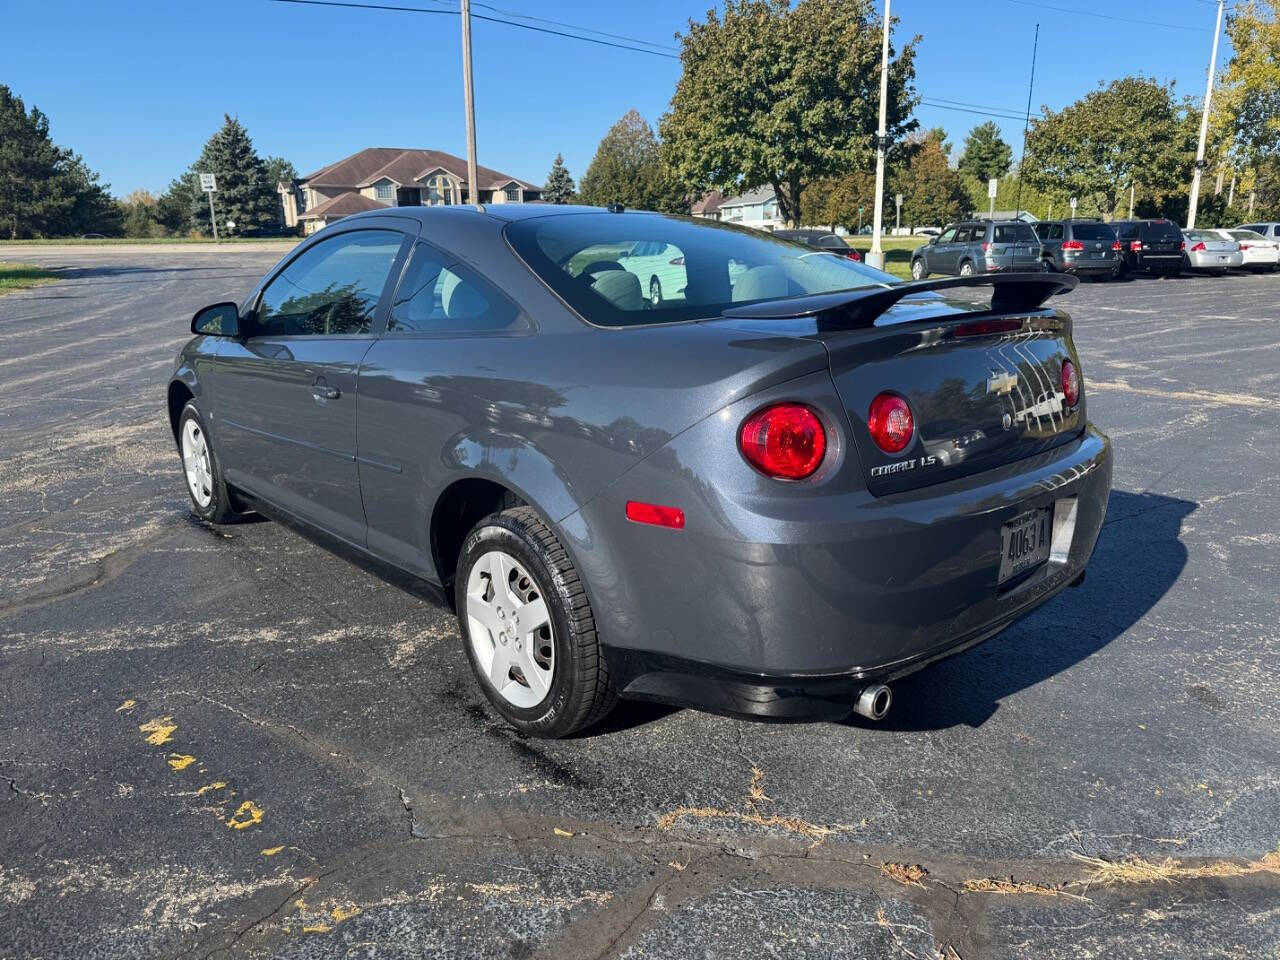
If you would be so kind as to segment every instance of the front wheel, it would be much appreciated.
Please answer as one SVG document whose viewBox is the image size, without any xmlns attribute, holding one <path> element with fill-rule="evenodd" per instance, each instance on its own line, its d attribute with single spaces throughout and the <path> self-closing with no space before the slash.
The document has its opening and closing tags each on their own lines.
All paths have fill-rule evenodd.
<svg viewBox="0 0 1280 960">
<path fill-rule="evenodd" d="M 222 476 L 219 463 L 214 454 L 212 443 L 193 399 L 185 405 L 179 419 L 177 438 L 188 492 L 191 500 L 193 514 L 203 520 L 217 524 L 231 523 L 239 516 Z"/>
<path fill-rule="evenodd" d="M 488 516 L 475 526 L 462 546 L 457 575 L 457 615 L 468 658 L 485 695 L 507 722 L 527 735 L 545 738 L 565 737 L 602 719 L 612 708 L 617 698 L 596 632 L 593 613 L 581 581 L 561 542 L 531 507 L 521 506 Z"/>
<path fill-rule="evenodd" d="M 923 259 L 917 259 L 911 262 L 911 274 L 914 280 L 923 280 L 927 278 L 928 274 Z"/>
</svg>

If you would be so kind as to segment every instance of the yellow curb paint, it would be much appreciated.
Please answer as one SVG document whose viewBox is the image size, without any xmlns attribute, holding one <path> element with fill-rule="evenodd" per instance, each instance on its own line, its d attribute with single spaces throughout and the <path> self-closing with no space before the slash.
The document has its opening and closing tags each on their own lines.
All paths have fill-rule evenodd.
<svg viewBox="0 0 1280 960">
<path fill-rule="evenodd" d="M 208 792 L 225 788 L 227 784 L 222 781 L 217 781 L 203 786 L 196 791 L 196 795 L 199 796 L 203 795 Z"/>
<path fill-rule="evenodd" d="M 170 755 L 168 762 L 171 767 L 177 771 L 183 770 L 188 766 L 195 762 L 196 757 L 188 755 L 183 755 L 174 753 Z"/>
<path fill-rule="evenodd" d="M 553 831 L 556 836 L 565 837 L 573 837 L 575 833 L 556 827 Z"/>
<path fill-rule="evenodd" d="M 269 857 L 274 856 L 281 852 L 285 847 L 281 845 L 276 847 L 265 848 L 261 850 L 261 854 Z"/>
<path fill-rule="evenodd" d="M 177 728 L 176 724 L 172 722 L 172 717 L 156 717 L 138 727 L 140 731 L 149 735 L 145 738 L 147 743 L 158 746 L 169 742 Z"/>
<path fill-rule="evenodd" d="M 302 928 L 304 933 L 326 933 L 332 930 L 331 926 L 324 924 L 317 924 L 313 925 L 305 926 Z"/>
<path fill-rule="evenodd" d="M 227 827 L 239 830 L 261 823 L 265 812 L 251 801 L 245 801 L 226 822 Z"/>
<path fill-rule="evenodd" d="M 116 708 L 115 712 L 130 712 L 136 705 L 136 701 L 133 699 L 126 699 L 120 706 Z"/>
<path fill-rule="evenodd" d="M 360 914 L 362 911 L 360 907 L 353 903 L 345 906 L 335 906 L 331 911 L 331 916 L 336 923 L 341 923 Z"/>
</svg>

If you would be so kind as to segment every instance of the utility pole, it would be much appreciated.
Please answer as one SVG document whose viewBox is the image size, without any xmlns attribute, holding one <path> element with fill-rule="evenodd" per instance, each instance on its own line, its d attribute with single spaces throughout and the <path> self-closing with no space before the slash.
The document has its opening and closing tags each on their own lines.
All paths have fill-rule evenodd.
<svg viewBox="0 0 1280 960">
<path fill-rule="evenodd" d="M 478 181 L 472 69 L 471 40 L 470 0 L 461 0 L 461 14 L 464 82 L 464 105 L 466 116 L 468 187 L 469 201 L 478 206 L 480 201 Z"/>
<path fill-rule="evenodd" d="M 1135 186 L 1133 182 L 1131 182 L 1128 218 L 1132 221 L 1134 214 Z"/>
<path fill-rule="evenodd" d="M 1206 164 L 1204 159 L 1212 91 L 1214 82 L 1217 55 L 1224 11 L 1224 0 L 1218 0 L 1215 30 L 1212 43 L 1199 135 L 1198 146 L 1192 181 L 1187 226 L 1188 230 L 1195 227 L 1202 172 Z"/>
<path fill-rule="evenodd" d="M 886 155 L 888 146 L 887 129 L 887 105 L 890 33 L 890 0 L 884 0 L 882 55 L 880 86 L 879 118 L 877 140 L 877 158 L 875 184 L 875 203 L 873 213 L 873 237 L 871 247 L 865 259 L 866 264 L 881 270 L 885 265 L 885 257 L 881 243 L 882 217 Z"/>
<path fill-rule="evenodd" d="M 1227 206 L 1230 207 L 1234 205 L 1234 195 L 1236 184 L 1236 175 L 1233 170 L 1230 185 Z"/>
</svg>

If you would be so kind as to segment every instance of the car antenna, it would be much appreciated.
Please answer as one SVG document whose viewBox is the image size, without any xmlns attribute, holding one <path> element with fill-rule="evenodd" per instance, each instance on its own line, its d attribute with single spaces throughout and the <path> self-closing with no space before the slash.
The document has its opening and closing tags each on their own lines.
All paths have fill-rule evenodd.
<svg viewBox="0 0 1280 960">
<path fill-rule="evenodd" d="M 606 211 L 613 213 L 623 213 L 625 209 L 624 205 L 617 203 L 613 203 L 606 206 Z"/>
</svg>

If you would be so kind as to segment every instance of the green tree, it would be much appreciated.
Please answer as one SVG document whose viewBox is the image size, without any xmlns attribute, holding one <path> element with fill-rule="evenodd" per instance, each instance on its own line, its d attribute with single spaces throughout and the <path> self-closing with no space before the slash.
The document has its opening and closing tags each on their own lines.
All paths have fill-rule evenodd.
<svg viewBox="0 0 1280 960">
<path fill-rule="evenodd" d="M 601 141 L 593 158 L 579 185 L 581 202 L 595 205 L 621 204 L 629 209 L 653 210 L 667 212 L 688 212 L 689 198 L 667 169 L 660 146 L 650 124 L 636 111 L 631 110 L 612 126 Z"/>
<path fill-rule="evenodd" d="M 73 234 L 83 232 L 114 233 L 120 228 L 118 210 L 107 189 L 77 154 L 54 144 L 50 136 L 48 118 L 35 106 L 28 111 L 23 101 L 6 86 L 0 84 L 0 228 L 11 238 Z"/>
<path fill-rule="evenodd" d="M 710 10 L 704 23 L 692 21 L 682 39 L 682 75 L 660 129 L 671 167 L 682 181 L 737 194 L 769 184 L 778 196 L 780 215 L 789 222 L 799 221 L 801 198 L 809 183 L 872 167 L 879 98 L 882 26 L 868 0 L 768 0 L 727 0 L 722 15 Z M 912 119 L 915 39 L 903 46 L 889 66 L 888 134 L 896 139 L 916 128 Z"/>
<path fill-rule="evenodd" d="M 961 173 L 978 181 L 985 186 L 988 180 L 1002 177 L 1010 170 L 1012 159 L 1012 148 L 1001 138 L 999 126 L 994 121 L 987 121 L 972 128 L 966 137 L 957 167 Z"/>
<path fill-rule="evenodd" d="M 1082 206 L 1087 205 L 1110 214 L 1118 208 L 1123 197 L 1126 207 L 1130 184 L 1137 183 L 1139 195 L 1159 207 L 1176 194 L 1187 192 L 1195 150 L 1195 126 L 1188 122 L 1186 105 L 1176 100 L 1173 88 L 1141 76 L 1117 79 L 1056 112 L 1045 108 L 1043 119 L 1033 119 L 1022 172 L 1028 184 L 1042 190 L 1060 190 L 1078 198 Z"/>
<path fill-rule="evenodd" d="M 897 185 L 897 191 L 904 194 L 902 215 L 906 224 L 912 227 L 928 225 L 942 226 L 960 217 L 971 209 L 971 202 L 962 176 L 950 167 L 948 160 L 948 148 L 943 131 L 936 128 L 909 142 L 910 160 Z"/>
<path fill-rule="evenodd" d="M 549 172 L 542 196 L 545 201 L 557 204 L 567 203 L 574 199 L 575 193 L 575 183 L 564 163 L 562 155 L 558 152 Z"/>
<path fill-rule="evenodd" d="M 198 173 L 214 173 L 217 179 L 217 191 L 214 197 L 220 232 L 227 221 L 235 222 L 235 233 L 250 235 L 277 228 L 281 217 L 279 195 L 266 163 L 255 151 L 248 133 L 238 119 L 224 114 L 224 124 L 206 143 L 199 159 L 169 190 L 186 200 L 188 221 L 203 234 L 211 234 L 208 196 L 200 190 Z"/>
<path fill-rule="evenodd" d="M 1247 192 L 1256 193 L 1255 219 L 1280 216 L 1280 0 L 1238 0 L 1228 18 L 1227 31 L 1233 53 L 1215 91 L 1213 127 L 1220 154 L 1236 169 L 1244 172 L 1248 186 L 1243 208 L 1247 214 Z M 1239 189 L 1236 198 L 1237 207 L 1242 203 Z"/>
<path fill-rule="evenodd" d="M 181 177 L 172 181 L 165 193 L 156 198 L 155 220 L 167 234 L 185 236 L 192 233 L 195 228 L 191 210 L 191 185 L 185 178 Z"/>
<path fill-rule="evenodd" d="M 267 171 L 267 181 L 272 185 L 273 189 L 281 182 L 290 182 L 298 178 L 297 168 L 287 159 L 277 156 L 268 156 L 264 161 Z"/>
</svg>

